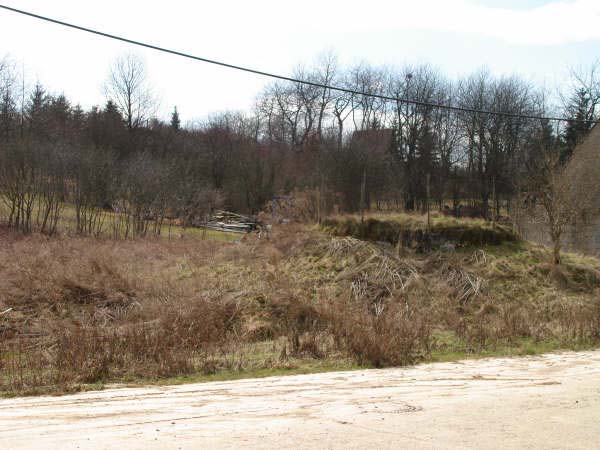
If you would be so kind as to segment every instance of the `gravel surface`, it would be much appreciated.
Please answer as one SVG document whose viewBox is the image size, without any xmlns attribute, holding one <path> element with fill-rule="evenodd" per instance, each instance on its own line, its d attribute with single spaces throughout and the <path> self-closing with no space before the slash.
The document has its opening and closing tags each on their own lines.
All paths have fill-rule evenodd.
<svg viewBox="0 0 600 450">
<path fill-rule="evenodd" d="M 83 449 L 306 448 L 407 448 L 414 449 L 487 448 L 600 449 L 600 351 L 559 353 L 519 358 L 500 358 L 429 364 L 406 368 L 344 372 L 162 387 L 118 388 L 59 397 L 35 397 L 0 400 L 0 448 Z"/>
</svg>

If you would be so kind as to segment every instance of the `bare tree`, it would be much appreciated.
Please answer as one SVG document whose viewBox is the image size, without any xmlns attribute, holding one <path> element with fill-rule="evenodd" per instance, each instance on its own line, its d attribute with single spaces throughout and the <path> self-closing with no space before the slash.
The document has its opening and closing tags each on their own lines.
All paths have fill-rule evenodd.
<svg viewBox="0 0 600 450">
<path fill-rule="evenodd" d="M 156 102 L 148 83 L 145 64 L 141 58 L 133 54 L 127 54 L 116 59 L 111 68 L 107 82 L 105 84 L 105 89 L 107 97 L 114 103 L 123 117 L 127 127 L 130 131 L 138 128 L 144 125 L 152 116 L 155 112 Z"/>
<path fill-rule="evenodd" d="M 317 83 L 328 85 L 334 84 L 337 73 L 337 58 L 333 52 L 328 52 L 319 56 L 315 73 L 313 77 Z M 331 89 L 319 88 L 320 94 L 318 102 L 317 134 L 320 140 L 323 134 L 323 124 L 327 117 L 328 110 L 330 109 L 333 98 Z"/>
<path fill-rule="evenodd" d="M 558 143 L 558 137 L 553 135 L 550 125 L 546 123 L 541 126 L 532 138 L 536 142 L 531 149 L 531 154 L 527 164 L 529 185 L 530 189 L 526 193 L 526 202 L 531 218 L 539 215 L 540 205 L 552 244 L 552 262 L 556 265 L 561 264 L 561 253 L 563 235 L 568 228 L 575 225 L 576 220 L 588 211 L 593 212 L 597 207 L 593 193 L 599 182 L 598 163 L 593 142 L 588 142 L 578 150 L 567 165 L 563 164 L 560 157 L 560 147 Z"/>
</svg>

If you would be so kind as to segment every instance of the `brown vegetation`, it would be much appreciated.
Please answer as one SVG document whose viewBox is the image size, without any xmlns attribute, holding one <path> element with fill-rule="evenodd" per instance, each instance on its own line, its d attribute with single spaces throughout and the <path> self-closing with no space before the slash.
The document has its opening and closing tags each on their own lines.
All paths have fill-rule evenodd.
<svg viewBox="0 0 600 450">
<path fill-rule="evenodd" d="M 270 240 L 248 236 L 237 244 L 195 240 L 158 241 L 140 240 L 118 242 L 88 238 L 3 235 L 0 239 L 0 391 L 17 393 L 75 389 L 84 384 L 160 378 L 194 374 L 237 373 L 259 369 L 293 368 L 311 361 L 353 361 L 360 365 L 381 367 L 468 354 L 519 351 L 598 344 L 600 340 L 600 262 L 567 256 L 559 270 L 544 263 L 548 251 L 525 243 L 511 242 L 496 246 L 470 247 L 451 252 L 406 253 L 401 257 L 386 247 L 348 237 L 330 237 L 304 227 L 288 225 L 275 228 Z"/>
<path fill-rule="evenodd" d="M 428 223 L 426 216 L 402 214 L 372 215 L 364 220 L 354 217 L 347 217 L 330 218 L 322 221 L 322 227 L 336 236 L 351 236 L 356 238 L 379 242 L 384 242 L 401 247 L 415 247 L 421 250 L 430 250 L 444 245 L 461 246 L 473 246 L 496 245 L 517 240 L 517 236 L 507 227 L 478 220 L 456 219 L 440 216 L 436 216 Z"/>
</svg>

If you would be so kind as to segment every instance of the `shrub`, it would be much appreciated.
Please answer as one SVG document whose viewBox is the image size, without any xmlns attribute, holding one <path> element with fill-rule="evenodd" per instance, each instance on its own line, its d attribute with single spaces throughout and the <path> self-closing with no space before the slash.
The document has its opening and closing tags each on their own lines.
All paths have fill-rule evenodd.
<svg viewBox="0 0 600 450">
<path fill-rule="evenodd" d="M 431 328 L 426 318 L 419 314 L 409 311 L 402 305 L 392 306 L 378 314 L 374 314 L 365 308 L 355 308 L 347 304 L 331 306 L 327 313 L 331 332 L 339 346 L 344 349 L 361 364 L 367 364 L 375 367 L 398 366 L 412 364 L 424 358 L 430 352 L 431 334 Z"/>
</svg>

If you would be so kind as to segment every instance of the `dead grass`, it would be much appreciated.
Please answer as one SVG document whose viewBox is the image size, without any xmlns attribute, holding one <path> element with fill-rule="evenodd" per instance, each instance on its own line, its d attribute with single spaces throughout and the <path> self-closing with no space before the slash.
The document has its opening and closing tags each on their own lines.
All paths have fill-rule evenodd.
<svg viewBox="0 0 600 450">
<path fill-rule="evenodd" d="M 188 379 L 286 371 L 301 371 L 308 367 L 391 366 L 461 355 L 503 354 L 599 345 L 600 339 L 600 262 L 594 258 L 566 255 L 564 266 L 553 271 L 545 264 L 549 257 L 545 248 L 514 240 L 495 245 L 459 247 L 456 251 L 418 253 L 409 250 L 400 254 L 391 247 L 347 237 L 331 237 L 306 227 L 287 225 L 274 229 L 270 241 L 247 235 L 238 244 L 189 239 L 118 241 L 78 237 L 19 236 L 6 233 L 0 236 L 0 314 L 0 346 L 0 392 L 13 393 L 65 392 L 111 382 L 134 382 L 138 380 Z"/>
<path fill-rule="evenodd" d="M 197 239 L 230 242 L 240 240 L 240 234 L 196 227 L 185 227 L 178 225 L 176 220 L 165 219 L 158 229 L 153 222 L 149 226 L 151 231 L 147 235 L 149 239 Z M 94 236 L 102 238 L 113 238 L 124 239 L 131 238 L 131 230 L 125 231 L 126 218 L 124 214 L 101 209 L 96 210 L 99 225 L 95 231 Z M 60 208 L 61 213 L 57 225 L 57 234 L 68 235 L 78 235 L 75 205 L 68 203 L 61 203 Z M 8 203 L 0 196 L 0 218 L 6 218 L 9 214 Z M 33 207 L 32 217 L 39 217 L 39 203 L 35 201 Z M 0 229 L 0 235 L 4 232 Z M 8 228 L 3 231 L 8 232 Z"/>
<path fill-rule="evenodd" d="M 426 216 L 403 214 L 370 214 L 363 220 L 355 216 L 333 217 L 323 221 L 322 226 L 325 230 L 336 236 L 350 236 L 361 239 L 377 242 L 384 242 L 406 248 L 414 248 L 420 251 L 429 251 L 448 244 L 465 247 L 470 246 L 498 245 L 504 242 L 516 241 L 517 237 L 510 229 L 502 225 L 493 226 L 489 223 L 479 219 L 457 219 L 439 215 L 432 216 L 429 230 Z"/>
</svg>

